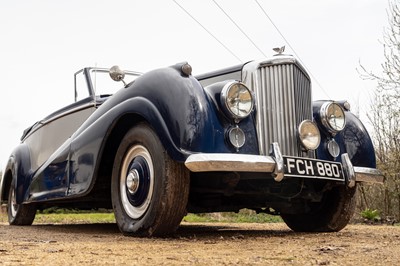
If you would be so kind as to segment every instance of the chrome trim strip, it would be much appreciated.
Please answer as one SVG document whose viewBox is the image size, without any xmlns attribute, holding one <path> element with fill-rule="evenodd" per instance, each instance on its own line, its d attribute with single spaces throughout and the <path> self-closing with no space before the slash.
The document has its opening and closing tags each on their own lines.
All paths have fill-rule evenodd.
<svg viewBox="0 0 400 266">
<path fill-rule="evenodd" d="M 78 112 L 85 109 L 93 107 L 95 107 L 95 105 L 94 101 L 91 101 L 89 102 L 67 110 L 58 114 L 47 119 L 46 118 L 40 121 L 41 124 L 47 124 L 64 116 L 68 115 L 72 113 Z"/>
<path fill-rule="evenodd" d="M 378 183 L 383 184 L 384 182 L 384 176 L 381 171 L 378 170 L 378 169 L 362 167 L 354 167 L 355 177 L 357 182 L 361 182 Z"/>
<path fill-rule="evenodd" d="M 273 157 L 256 155 L 215 153 L 200 153 L 190 155 L 185 162 L 186 167 L 193 172 L 225 171 L 242 172 L 261 172 L 274 173 L 276 165 L 276 163 Z"/>
</svg>

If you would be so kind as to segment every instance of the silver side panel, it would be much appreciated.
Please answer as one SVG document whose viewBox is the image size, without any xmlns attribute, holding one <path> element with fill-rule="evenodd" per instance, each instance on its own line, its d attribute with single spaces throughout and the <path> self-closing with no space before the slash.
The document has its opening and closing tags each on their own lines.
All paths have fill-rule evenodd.
<svg viewBox="0 0 400 266">
<path fill-rule="evenodd" d="M 243 82 L 252 89 L 256 96 L 257 124 L 257 130 L 261 155 L 268 155 L 270 145 L 275 142 L 279 143 L 281 148 L 282 154 L 292 156 L 308 156 L 303 153 L 298 141 L 297 132 L 297 128 L 301 121 L 308 119 L 312 120 L 312 107 L 310 79 L 302 67 L 293 57 L 287 56 L 280 56 L 267 61 L 255 62 L 248 63 L 243 69 L 242 76 Z"/>
</svg>

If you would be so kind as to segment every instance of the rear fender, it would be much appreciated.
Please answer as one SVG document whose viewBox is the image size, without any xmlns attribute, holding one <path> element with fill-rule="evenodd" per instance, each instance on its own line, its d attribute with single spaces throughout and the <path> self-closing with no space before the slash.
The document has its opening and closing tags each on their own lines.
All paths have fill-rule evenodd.
<svg viewBox="0 0 400 266">
<path fill-rule="evenodd" d="M 16 202 L 19 204 L 23 203 L 26 199 L 28 195 L 28 190 L 32 173 L 30 160 L 30 156 L 29 149 L 26 144 L 20 144 L 12 153 L 7 163 L 3 177 L 1 181 L 1 185 L 0 198 L 1 202 L 8 201 L 8 193 L 13 179 L 15 179 Z"/>
</svg>

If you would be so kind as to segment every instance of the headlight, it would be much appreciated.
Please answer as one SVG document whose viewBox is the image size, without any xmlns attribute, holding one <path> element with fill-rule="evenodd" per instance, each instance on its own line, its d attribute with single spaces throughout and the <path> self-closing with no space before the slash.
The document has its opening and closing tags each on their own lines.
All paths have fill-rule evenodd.
<svg viewBox="0 0 400 266">
<path fill-rule="evenodd" d="M 320 138 L 320 133 L 316 124 L 313 122 L 309 120 L 303 120 L 305 121 L 301 122 L 298 129 L 299 135 L 300 140 L 303 146 L 308 150 L 315 150 L 319 147 L 321 136 Z"/>
<path fill-rule="evenodd" d="M 254 102 L 252 94 L 250 91 L 243 83 L 234 81 L 235 82 L 230 82 L 226 84 L 223 88 L 221 92 L 221 104 L 223 108 L 225 113 L 229 116 L 235 119 L 242 119 L 248 116 L 251 112 L 253 110 Z"/>
<path fill-rule="evenodd" d="M 320 115 L 322 124 L 326 127 L 329 132 L 335 134 L 344 129 L 346 122 L 345 118 L 345 114 L 342 108 L 339 104 L 332 102 L 327 102 L 322 105 L 320 112 Z"/>
</svg>

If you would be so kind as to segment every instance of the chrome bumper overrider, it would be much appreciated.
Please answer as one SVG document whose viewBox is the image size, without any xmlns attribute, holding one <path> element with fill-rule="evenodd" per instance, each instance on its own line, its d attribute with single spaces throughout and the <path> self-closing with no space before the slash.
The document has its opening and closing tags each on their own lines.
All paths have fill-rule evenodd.
<svg viewBox="0 0 400 266">
<path fill-rule="evenodd" d="M 190 155 L 185 162 L 186 167 L 193 172 L 206 172 L 219 171 L 242 172 L 261 172 L 273 174 L 275 180 L 279 182 L 284 178 L 284 167 L 283 158 L 277 143 L 272 143 L 270 150 L 270 156 L 240 154 L 212 153 L 202 153 Z M 343 170 L 347 185 L 352 188 L 356 182 L 383 183 L 384 177 L 380 171 L 374 168 L 358 167 L 354 167 L 351 162 L 347 153 L 341 155 Z"/>
</svg>

